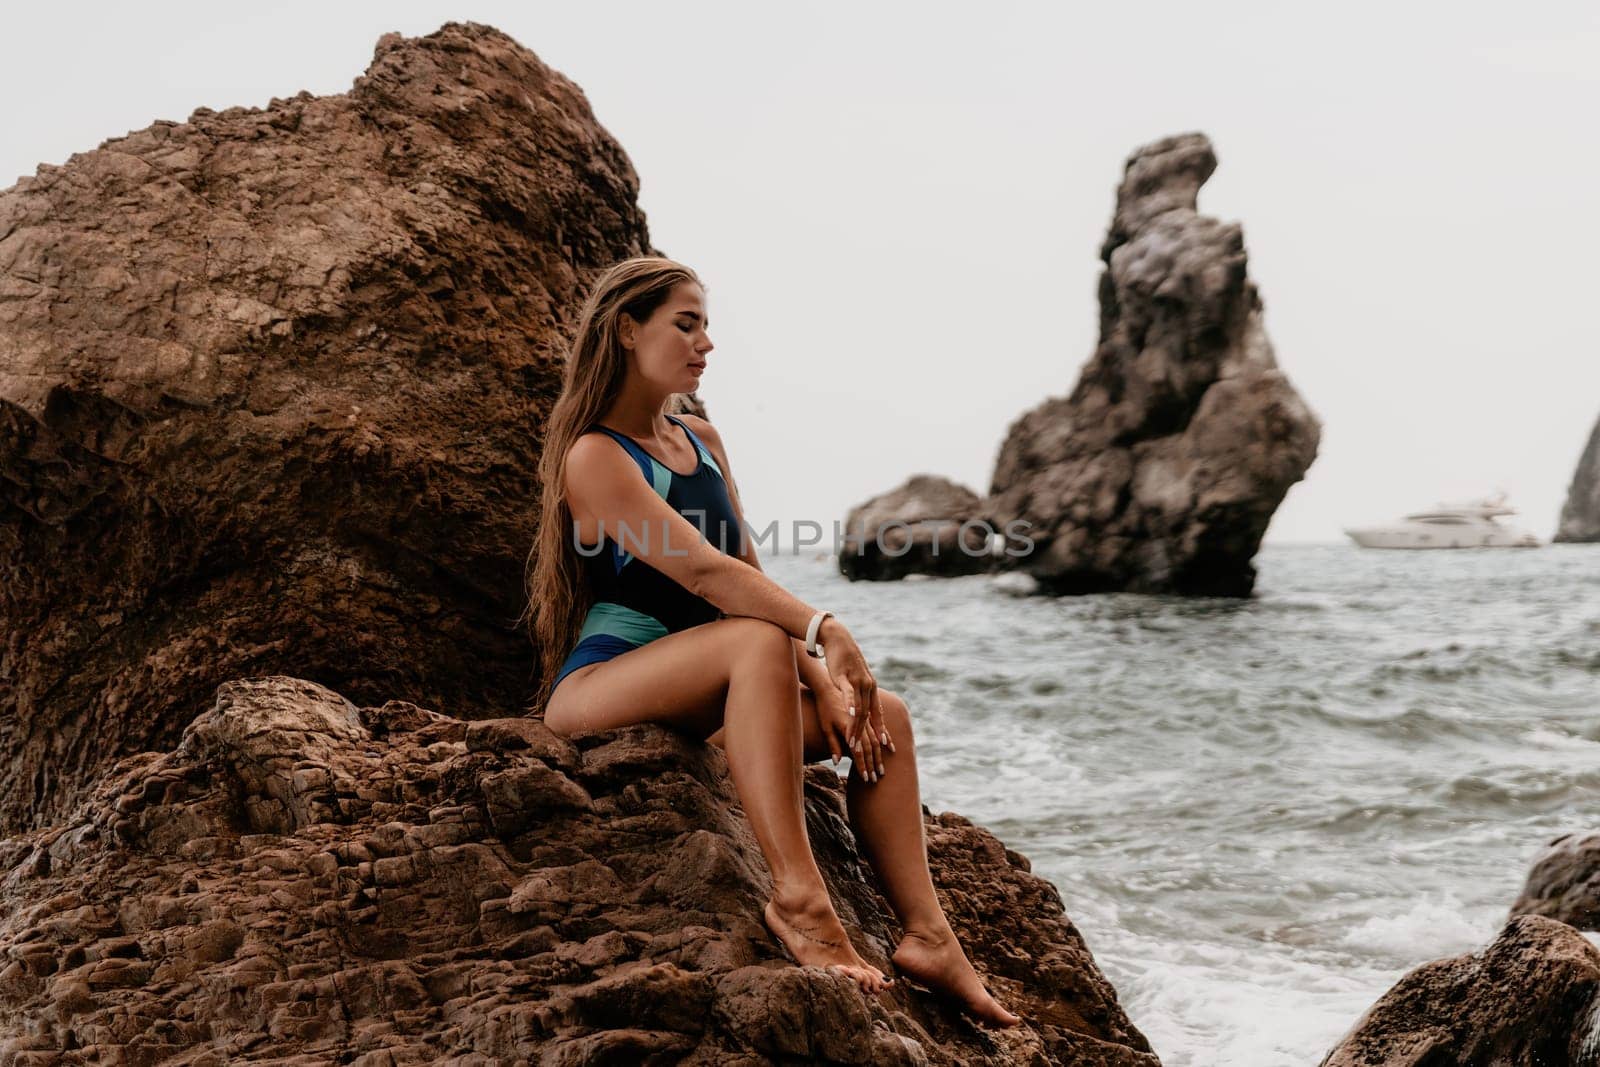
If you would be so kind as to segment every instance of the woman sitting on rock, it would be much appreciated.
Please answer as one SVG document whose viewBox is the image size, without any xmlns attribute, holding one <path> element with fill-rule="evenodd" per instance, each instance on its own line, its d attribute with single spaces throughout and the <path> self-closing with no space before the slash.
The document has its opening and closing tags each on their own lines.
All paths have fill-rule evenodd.
<svg viewBox="0 0 1600 1067">
<path fill-rule="evenodd" d="M 1020 1020 L 991 997 L 963 952 L 937 899 L 928 868 L 912 730 L 905 702 L 877 685 L 858 645 L 841 621 L 802 602 L 764 574 L 746 532 L 728 457 L 716 428 L 700 417 L 667 415 L 673 397 L 696 390 L 711 350 L 704 292 L 694 271 L 667 258 L 637 257 L 615 265 L 599 278 L 584 308 L 541 455 L 542 523 L 530 560 L 529 589 L 534 638 L 544 657 L 544 722 L 562 737 L 654 721 L 723 747 L 740 800 L 773 874 L 773 895 L 764 908 L 766 924 L 799 963 L 839 969 L 870 993 L 882 992 L 892 981 L 856 954 L 835 912 L 807 839 L 802 804 L 802 763 L 851 754 L 853 768 L 845 790 L 851 824 L 905 933 L 892 961 L 904 975 L 957 998 L 983 1022 L 1010 1027 Z"/>
</svg>

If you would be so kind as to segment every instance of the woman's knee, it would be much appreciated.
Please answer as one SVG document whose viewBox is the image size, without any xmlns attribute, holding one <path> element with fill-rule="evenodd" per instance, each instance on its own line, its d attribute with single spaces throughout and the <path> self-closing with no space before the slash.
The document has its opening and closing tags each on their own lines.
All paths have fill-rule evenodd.
<svg viewBox="0 0 1600 1067">
<path fill-rule="evenodd" d="M 909 741 L 912 737 L 911 716 L 907 704 L 897 693 L 880 688 L 878 692 L 879 703 L 885 726 L 897 745 L 902 737 Z"/>
<path fill-rule="evenodd" d="M 786 663 L 793 667 L 793 646 L 789 635 L 779 626 L 766 620 L 749 617 L 735 617 L 724 620 L 735 658 L 751 658 L 766 662 Z"/>
</svg>

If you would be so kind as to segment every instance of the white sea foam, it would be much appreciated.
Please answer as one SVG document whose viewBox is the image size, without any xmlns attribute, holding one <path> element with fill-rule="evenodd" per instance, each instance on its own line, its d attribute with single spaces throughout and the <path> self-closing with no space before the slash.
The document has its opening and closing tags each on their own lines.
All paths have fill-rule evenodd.
<svg viewBox="0 0 1600 1067">
<path fill-rule="evenodd" d="M 1129 1015 L 1169 1067 L 1277 1067 L 1316 1063 L 1404 973 L 1427 961 L 1483 948 L 1497 932 L 1537 850 L 1600 802 L 1593 723 L 1595 673 L 1590 656 L 1552 657 L 1551 649 L 1590 648 L 1600 608 L 1600 583 L 1593 582 L 1600 546 L 1565 546 L 1520 554 L 1423 553 L 1407 559 L 1342 547 L 1263 550 L 1257 596 L 1247 600 L 1135 596 L 1011 597 L 986 578 L 908 583 L 847 583 L 831 566 L 783 558 L 770 568 L 787 588 L 846 617 L 874 668 L 886 662 L 915 714 L 925 804 L 990 826 L 1053 884 Z"/>
<path fill-rule="evenodd" d="M 1256 950 L 1192 945 L 1156 947 L 1157 957 L 1137 962 L 1138 977 L 1117 986 L 1125 1007 L 1167 1067 L 1268 1067 L 1312 1063 L 1329 1049 L 1371 1003 L 1373 988 L 1384 988 L 1399 976 L 1385 972 L 1331 973 L 1323 963 L 1301 960 L 1263 948 Z"/>
<path fill-rule="evenodd" d="M 1467 917 L 1463 903 L 1451 896 L 1417 900 L 1407 909 L 1397 914 L 1372 916 L 1348 931 L 1340 941 L 1343 946 L 1366 954 L 1387 956 L 1400 961 L 1424 961 L 1481 949 L 1494 935 L 1497 927 L 1473 921 Z"/>
</svg>

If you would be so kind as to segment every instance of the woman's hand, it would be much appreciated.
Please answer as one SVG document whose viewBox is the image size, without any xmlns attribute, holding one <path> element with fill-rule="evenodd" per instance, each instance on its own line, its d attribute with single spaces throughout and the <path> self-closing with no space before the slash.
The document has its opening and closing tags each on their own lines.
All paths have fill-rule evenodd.
<svg viewBox="0 0 1600 1067">
<path fill-rule="evenodd" d="M 852 752 L 852 739 L 856 721 L 854 713 L 854 696 L 849 690 L 828 678 L 813 690 L 820 725 L 835 765 L 844 754 Z"/>
<path fill-rule="evenodd" d="M 836 690 L 831 699 L 845 704 L 845 741 L 859 777 L 865 781 L 876 781 L 884 772 L 881 747 L 886 746 L 893 752 L 893 743 L 884 724 L 875 680 L 858 645 L 841 622 L 831 616 L 824 621 L 817 637 L 825 652 L 824 662 Z M 819 692 L 819 713 L 829 697 Z M 823 719 L 825 731 L 829 720 Z M 835 743 L 830 734 L 830 747 Z"/>
</svg>

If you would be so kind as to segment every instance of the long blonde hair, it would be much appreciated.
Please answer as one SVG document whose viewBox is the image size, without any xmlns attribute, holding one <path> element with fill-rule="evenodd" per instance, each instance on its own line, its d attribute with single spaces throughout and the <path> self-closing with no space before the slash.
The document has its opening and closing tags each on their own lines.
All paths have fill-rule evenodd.
<svg viewBox="0 0 1600 1067">
<path fill-rule="evenodd" d="M 560 667 L 576 639 L 593 598 L 573 538 L 573 519 L 566 501 L 565 459 L 570 446 L 613 405 L 625 381 L 628 363 L 619 336 L 620 315 L 625 312 L 641 324 L 663 304 L 675 286 L 683 282 L 702 283 L 690 267 L 660 256 L 639 256 L 614 264 L 597 279 L 583 308 L 565 370 L 562 390 L 549 416 L 538 468 L 541 491 L 541 517 L 524 573 L 528 603 L 518 621 L 530 620 L 529 633 L 538 657 L 540 679 L 533 705 L 542 711 Z"/>
</svg>

